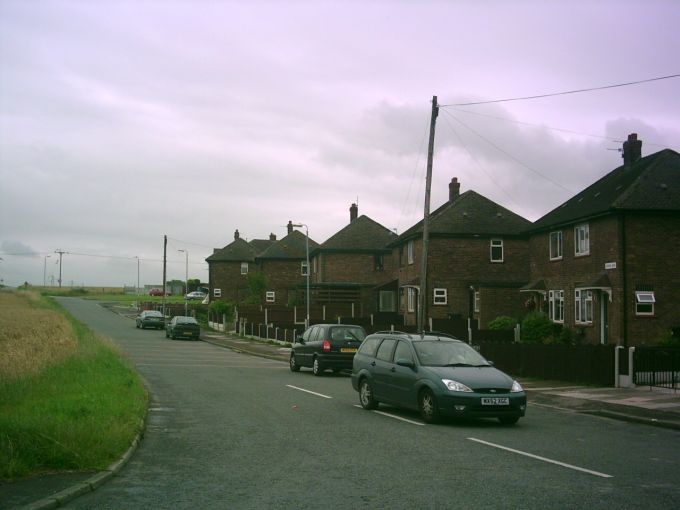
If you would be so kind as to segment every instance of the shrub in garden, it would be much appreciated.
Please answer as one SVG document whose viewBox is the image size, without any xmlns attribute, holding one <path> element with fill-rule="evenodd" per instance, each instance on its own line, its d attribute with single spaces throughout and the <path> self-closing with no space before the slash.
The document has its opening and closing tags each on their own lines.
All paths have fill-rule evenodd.
<svg viewBox="0 0 680 510">
<path fill-rule="evenodd" d="M 532 312 L 523 319 L 521 329 L 521 341 L 525 343 L 542 343 L 546 339 L 553 336 L 553 323 L 544 312 Z"/>
<path fill-rule="evenodd" d="M 219 317 L 220 321 L 225 314 L 227 322 L 233 321 L 234 315 L 234 306 L 232 303 L 224 301 L 214 301 L 210 303 L 209 308 L 210 314 L 214 317 Z"/>
<path fill-rule="evenodd" d="M 511 317 L 507 316 L 498 316 L 488 324 L 488 329 L 493 330 L 513 330 L 519 321 Z"/>
</svg>

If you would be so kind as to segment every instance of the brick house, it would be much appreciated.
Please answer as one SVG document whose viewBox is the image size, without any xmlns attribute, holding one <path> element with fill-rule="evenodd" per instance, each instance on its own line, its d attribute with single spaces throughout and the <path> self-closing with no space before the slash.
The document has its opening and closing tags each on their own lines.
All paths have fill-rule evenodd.
<svg viewBox="0 0 680 510">
<path fill-rule="evenodd" d="M 529 275 L 529 256 L 527 230 L 532 226 L 529 221 L 471 190 L 461 194 L 458 179 L 454 177 L 449 185 L 449 200 L 431 214 L 429 221 L 429 252 L 428 256 L 426 316 L 433 318 L 477 318 L 482 328 L 499 315 L 519 316 L 522 312 L 522 300 L 517 291 L 527 282 Z M 404 313 L 406 324 L 416 324 L 418 296 L 420 288 L 423 225 L 421 221 L 402 234 L 391 245 L 399 298 L 399 310 Z"/>
<path fill-rule="evenodd" d="M 247 279 L 249 272 L 257 268 L 255 264 L 255 257 L 260 253 L 276 242 L 276 236 L 271 234 L 269 240 L 253 240 L 249 242 L 241 238 L 238 229 L 234 235 L 234 241 L 221 249 L 214 249 L 214 253 L 205 259 L 209 267 L 209 278 L 210 300 L 219 299 L 236 303 L 240 302 L 248 297 L 250 293 Z"/>
<path fill-rule="evenodd" d="M 374 289 L 378 286 L 383 286 L 392 280 L 393 266 L 391 252 L 387 245 L 398 237 L 393 232 L 365 215 L 358 216 L 358 205 L 352 204 L 350 208 L 350 223 L 312 251 L 310 262 L 312 268 L 311 279 L 311 294 L 313 303 L 319 305 L 331 303 L 353 303 L 358 307 L 357 314 L 364 316 L 377 311 L 396 312 L 396 297 L 384 294 L 392 291 L 382 289 L 376 296 Z"/>
<path fill-rule="evenodd" d="M 680 249 L 680 154 L 669 149 L 641 158 L 642 142 L 632 133 L 622 148 L 625 163 L 535 222 L 530 231 L 529 250 L 531 254 L 530 283 L 522 289 L 525 296 L 547 312 L 553 321 L 576 330 L 583 340 L 589 343 L 611 343 L 627 346 L 655 343 L 680 323 L 680 310 L 677 291 L 680 287 L 680 268 L 678 264 Z"/>
<path fill-rule="evenodd" d="M 287 227 L 288 231 L 287 237 L 273 243 L 266 249 L 255 257 L 256 268 L 264 275 L 266 282 L 266 288 L 264 302 L 268 304 L 286 305 L 297 302 L 303 302 L 307 275 L 307 236 L 294 228 L 290 220 Z M 309 249 L 310 253 L 319 244 L 309 238 Z"/>
</svg>

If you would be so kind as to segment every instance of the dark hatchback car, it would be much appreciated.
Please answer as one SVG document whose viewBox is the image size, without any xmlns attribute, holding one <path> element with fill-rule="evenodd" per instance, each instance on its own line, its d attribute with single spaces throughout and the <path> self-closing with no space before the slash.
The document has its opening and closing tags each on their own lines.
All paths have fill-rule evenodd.
<svg viewBox="0 0 680 510">
<path fill-rule="evenodd" d="M 395 332 L 384 332 L 370 335 L 363 342 L 353 361 L 352 386 L 358 392 L 361 405 L 366 409 L 375 409 L 380 402 L 419 411 L 423 420 L 429 423 L 437 422 L 441 417 L 497 418 L 502 424 L 514 424 L 526 413 L 526 395 L 519 383 L 493 366 L 468 344 L 452 337 L 435 333 L 420 335 Z"/>
<path fill-rule="evenodd" d="M 351 370 L 353 358 L 359 347 L 366 336 L 365 330 L 360 326 L 356 325 L 332 324 L 320 324 L 311 326 L 298 338 L 292 348 L 290 356 L 290 370 L 296 372 L 302 367 L 311 367 L 314 375 L 321 376 L 326 369 L 331 369 L 335 372 L 342 370 Z"/>
<path fill-rule="evenodd" d="M 139 316 L 137 316 L 136 321 L 136 327 L 139 328 L 144 329 L 148 328 L 161 329 L 165 326 L 165 319 L 163 315 L 160 311 L 147 310 L 141 312 Z"/>
<path fill-rule="evenodd" d="M 166 325 L 166 337 L 174 339 L 179 338 L 192 338 L 198 340 L 200 337 L 200 327 L 195 318 L 186 316 L 176 316 Z"/>
</svg>

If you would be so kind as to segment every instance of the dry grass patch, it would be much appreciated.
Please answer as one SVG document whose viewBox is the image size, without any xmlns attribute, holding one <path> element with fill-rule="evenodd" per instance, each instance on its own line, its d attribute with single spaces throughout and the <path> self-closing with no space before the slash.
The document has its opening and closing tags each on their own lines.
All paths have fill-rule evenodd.
<svg viewBox="0 0 680 510">
<path fill-rule="evenodd" d="M 0 353 L 0 379 L 11 379 L 36 374 L 46 367 L 60 362 L 77 351 L 77 340 L 71 324 L 62 314 L 41 305 L 40 296 L 30 292 L 0 292 Z"/>
</svg>

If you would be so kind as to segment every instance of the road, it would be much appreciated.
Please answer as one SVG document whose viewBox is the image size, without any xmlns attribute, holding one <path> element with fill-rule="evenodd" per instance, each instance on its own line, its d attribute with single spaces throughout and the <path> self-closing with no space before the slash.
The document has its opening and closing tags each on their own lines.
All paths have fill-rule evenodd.
<svg viewBox="0 0 680 510">
<path fill-rule="evenodd" d="M 300 509 L 307 508 L 398 509 L 445 508 L 608 509 L 680 507 L 680 432 L 529 405 L 527 416 L 512 428 L 485 421 L 425 425 L 416 414 L 382 406 L 377 413 L 358 408 L 358 399 L 347 375 L 315 377 L 307 370 L 292 374 L 285 363 L 241 354 L 206 343 L 166 340 L 162 331 L 135 329 L 134 323 L 86 300 L 64 298 L 59 301 L 77 318 L 113 341 L 129 356 L 151 389 L 152 399 L 145 437 L 132 460 L 117 477 L 95 491 L 68 503 L 67 509 L 145 509 Z"/>
</svg>

